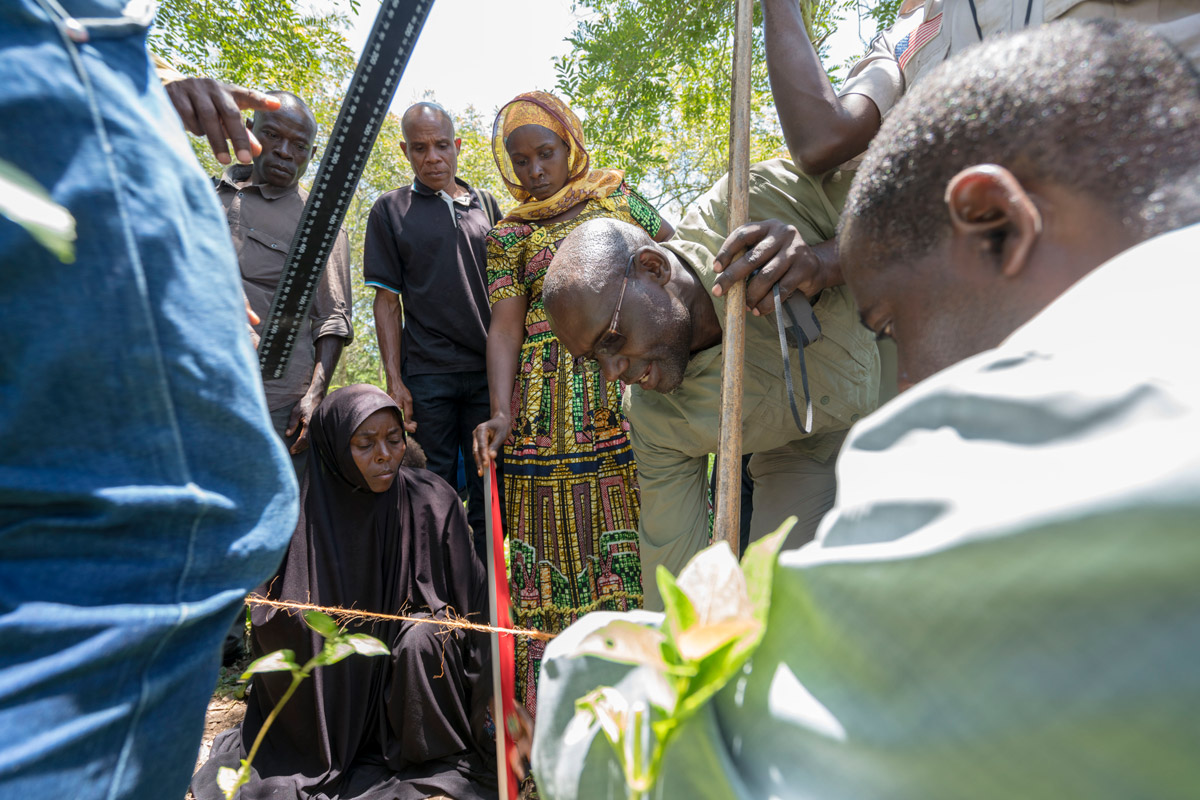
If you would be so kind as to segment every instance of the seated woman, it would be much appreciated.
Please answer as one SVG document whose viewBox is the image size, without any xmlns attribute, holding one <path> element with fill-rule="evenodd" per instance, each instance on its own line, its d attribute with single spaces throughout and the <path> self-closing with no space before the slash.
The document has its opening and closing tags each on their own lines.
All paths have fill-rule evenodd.
<svg viewBox="0 0 1200 800">
<path fill-rule="evenodd" d="M 251 781 L 239 791 L 241 800 L 264 798 L 357 798 L 385 800 L 447 796 L 460 800 L 497 797 L 494 744 L 484 731 L 491 694 L 490 648 L 485 634 L 414 622 L 372 622 L 351 626 L 391 644 L 391 658 L 355 656 L 319 669 L 300 686 L 267 733 L 253 763 Z M 312 415 L 310 465 L 302 485 L 300 520 L 281 570 L 269 586 L 269 597 L 369 611 L 441 618 L 450 614 L 487 622 L 486 572 L 476 556 L 462 504 L 452 488 L 431 472 L 400 466 L 407 447 L 399 409 L 384 391 L 372 386 L 354 385 L 332 392 Z M 192 780 L 197 800 L 218 800 L 217 767 L 237 767 L 291 679 L 288 673 L 255 674 L 243 724 L 217 738 L 209 761 Z M 323 643 L 298 615 L 255 605 L 252 610 L 252 637 L 255 656 L 283 648 L 295 650 L 297 663 L 304 663 Z"/>
</svg>

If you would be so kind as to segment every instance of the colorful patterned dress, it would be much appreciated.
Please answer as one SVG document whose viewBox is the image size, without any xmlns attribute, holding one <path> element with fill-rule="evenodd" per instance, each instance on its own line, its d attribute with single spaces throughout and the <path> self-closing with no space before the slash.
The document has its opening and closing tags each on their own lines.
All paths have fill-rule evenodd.
<svg viewBox="0 0 1200 800">
<path fill-rule="evenodd" d="M 639 504 L 635 461 L 620 408 L 621 386 L 597 373 L 576 374 L 571 358 L 549 328 L 541 294 L 543 278 L 561 240 L 586 220 L 608 217 L 640 225 L 653 237 L 662 223 L 658 213 L 623 182 L 605 198 L 589 200 L 575 219 L 547 224 L 505 219 L 487 238 L 489 299 L 492 304 L 509 297 L 528 296 L 525 334 L 512 397 L 512 431 L 503 448 L 504 521 L 510 549 L 510 589 L 515 625 L 557 634 L 583 614 L 595 610 L 627 610 L 641 606 L 642 590 L 637 535 Z M 533 715 L 536 707 L 536 679 L 545 643 L 518 637 L 516 644 L 516 695 Z"/>
</svg>

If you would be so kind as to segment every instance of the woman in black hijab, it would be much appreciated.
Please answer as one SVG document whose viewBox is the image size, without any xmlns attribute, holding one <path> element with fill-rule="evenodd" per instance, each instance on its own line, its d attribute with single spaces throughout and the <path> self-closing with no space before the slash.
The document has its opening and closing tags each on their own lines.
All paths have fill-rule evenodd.
<svg viewBox="0 0 1200 800">
<path fill-rule="evenodd" d="M 388 621 L 351 626 L 391 644 L 391 658 L 354 656 L 317 670 L 304 681 L 268 731 L 252 765 L 253 777 L 240 791 L 239 798 L 403 800 L 445 795 L 460 800 L 497 797 L 494 746 L 484 731 L 491 694 L 490 651 L 486 635 L 422 623 Z M 269 587 L 269 597 L 378 612 L 442 618 L 453 615 L 486 622 L 486 576 L 474 549 L 461 502 L 452 488 L 430 471 L 401 467 L 406 445 L 399 407 L 380 388 L 356 384 L 331 393 L 312 416 L 310 465 L 301 488 L 301 517 L 282 568 Z M 218 737 L 210 759 L 192 780 L 197 800 L 219 800 L 216 776 L 218 766 L 236 767 L 290 681 L 289 672 L 254 675 L 243 725 Z M 323 644 L 298 615 L 254 605 L 251 618 L 255 656 L 284 647 L 296 651 L 296 663 L 305 663 Z"/>
</svg>

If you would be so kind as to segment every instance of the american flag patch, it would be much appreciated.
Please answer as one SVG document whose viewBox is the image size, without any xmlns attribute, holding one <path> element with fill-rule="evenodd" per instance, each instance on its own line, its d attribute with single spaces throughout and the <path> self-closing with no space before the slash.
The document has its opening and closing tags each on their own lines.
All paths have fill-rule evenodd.
<svg viewBox="0 0 1200 800">
<path fill-rule="evenodd" d="M 908 62 L 919 50 L 939 33 L 942 25 L 942 12 L 931 19 L 923 23 L 913 31 L 903 37 L 896 45 L 894 54 L 902 70 Z"/>
</svg>

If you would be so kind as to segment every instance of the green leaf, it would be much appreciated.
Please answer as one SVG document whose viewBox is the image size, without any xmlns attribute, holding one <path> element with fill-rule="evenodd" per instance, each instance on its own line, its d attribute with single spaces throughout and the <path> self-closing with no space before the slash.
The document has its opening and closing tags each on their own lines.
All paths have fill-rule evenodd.
<svg viewBox="0 0 1200 800">
<path fill-rule="evenodd" d="M 219 767 L 216 782 L 227 800 L 233 800 L 238 789 L 249 780 L 249 764 L 243 759 L 240 764 L 240 768 L 236 770 L 230 767 Z"/>
<path fill-rule="evenodd" d="M 371 656 L 390 655 L 392 650 L 382 641 L 372 636 L 365 634 L 352 634 L 343 637 L 343 641 L 350 645 L 356 653 L 366 656 Z"/>
<path fill-rule="evenodd" d="M 265 655 L 252 662 L 241 675 L 241 680 L 246 680 L 253 674 L 269 672 L 287 671 L 296 672 L 302 668 L 296 663 L 294 651 L 287 649 L 281 649 Z"/>
<path fill-rule="evenodd" d="M 729 619 L 748 618 L 752 616 L 752 608 L 748 594 L 745 580 L 737 559 L 727 542 L 721 541 L 702 550 L 691 559 L 677 578 L 678 586 L 692 602 L 697 623 L 703 625 L 715 624 Z"/>
<path fill-rule="evenodd" d="M 623 741 L 626 735 L 630 711 L 629 703 L 622 693 L 614 687 L 602 686 L 576 701 L 577 714 L 582 713 L 590 715 L 599 724 L 607 739 L 614 747 L 620 756 L 623 752 Z"/>
<path fill-rule="evenodd" d="M 741 561 L 741 568 L 749 594 L 754 616 L 764 627 L 767 623 L 774 573 L 779 554 L 789 533 L 798 520 L 794 515 L 784 521 L 776 531 L 751 544 L 747 549 Z"/>
<path fill-rule="evenodd" d="M 727 642 L 698 663 L 698 671 L 689 683 L 685 694 L 681 696 L 676 715 L 681 723 L 692 715 L 717 692 L 723 688 L 737 673 L 746 662 L 753 650 L 739 647 L 742 643 L 735 639 Z"/>
<path fill-rule="evenodd" d="M 348 642 L 340 638 L 327 640 L 321 652 L 310 662 L 315 666 L 328 666 L 336 663 L 355 653 L 355 647 Z"/>
<path fill-rule="evenodd" d="M 656 572 L 656 579 L 661 596 L 663 600 L 668 634 L 673 643 L 680 632 L 695 624 L 697 620 L 695 608 L 687 595 L 678 585 L 674 577 L 664 566 L 658 565 Z"/>
<path fill-rule="evenodd" d="M 662 655 L 662 646 L 666 638 L 662 631 L 625 620 L 615 620 L 583 638 L 571 655 L 575 657 L 582 656 L 594 656 L 621 663 L 645 666 L 662 673 L 668 672 L 669 667 Z"/>
<path fill-rule="evenodd" d="M 338 626 L 332 618 L 318 611 L 312 610 L 307 610 L 303 612 L 303 617 L 308 626 L 327 639 L 337 636 L 341 632 Z"/>
<path fill-rule="evenodd" d="M 0 160 L 0 213 L 20 225 L 35 239 L 64 263 L 72 263 L 74 259 L 74 245 L 76 238 L 75 220 L 67 210 L 53 201 L 48 193 L 28 175 L 7 161 Z"/>
</svg>

